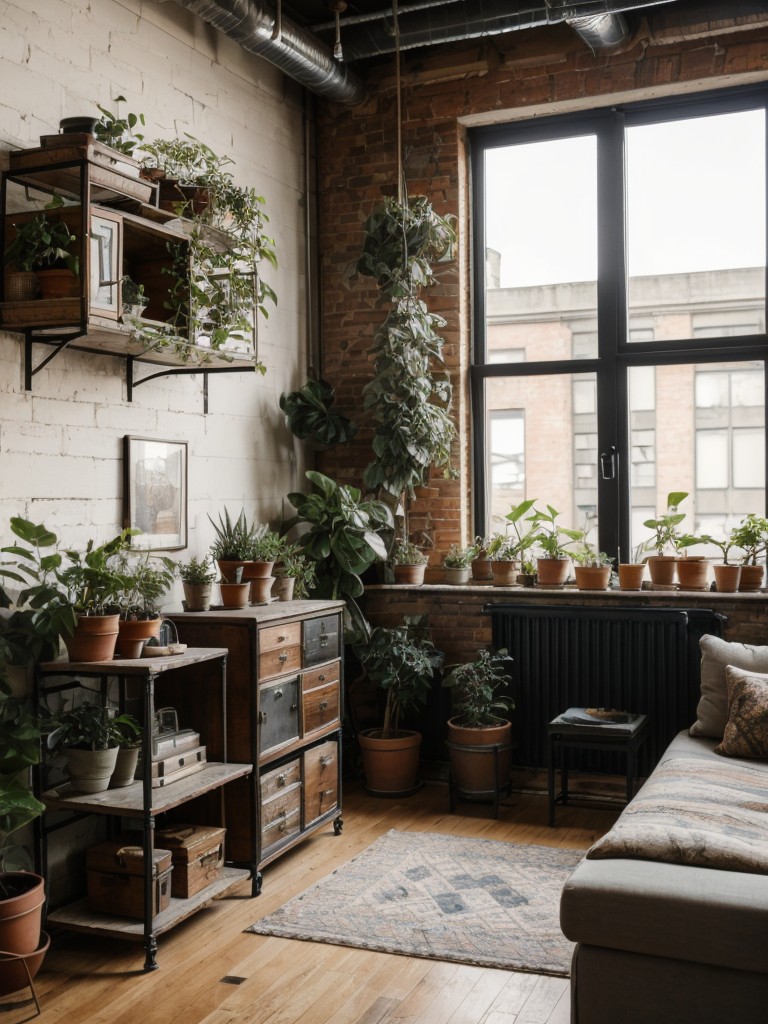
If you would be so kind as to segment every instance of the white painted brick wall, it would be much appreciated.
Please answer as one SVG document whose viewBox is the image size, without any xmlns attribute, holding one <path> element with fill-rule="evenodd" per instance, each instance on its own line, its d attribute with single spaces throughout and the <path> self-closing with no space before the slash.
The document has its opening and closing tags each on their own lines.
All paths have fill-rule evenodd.
<svg viewBox="0 0 768 1024">
<path fill-rule="evenodd" d="M 122 514 L 122 436 L 128 434 L 189 441 L 189 549 L 177 554 L 183 558 L 205 553 L 214 535 L 206 513 L 217 515 L 226 506 L 279 524 L 286 494 L 304 483 L 304 456 L 287 429 L 277 403 L 280 392 L 298 386 L 305 378 L 303 170 L 302 90 L 269 64 L 248 54 L 194 16 L 171 3 L 101 0 L 86 6 L 73 0 L 47 0 L 42 4 L 11 0 L 4 5 L 0 44 L 3 89 L 0 98 L 0 166 L 7 166 L 7 150 L 37 146 L 39 136 L 56 132 L 60 117 L 96 113 L 96 102 L 114 111 L 114 97 L 122 92 L 128 101 L 119 109 L 145 113 L 147 139 L 187 131 L 235 159 L 235 177 L 266 196 L 270 233 L 276 238 L 280 267 L 264 274 L 278 293 L 279 307 L 259 326 L 261 351 L 268 370 L 266 378 L 250 372 L 209 377 L 209 414 L 203 414 L 202 377 L 166 377 L 140 385 L 128 404 L 124 363 L 117 358 L 65 351 L 34 377 L 32 393 L 24 392 L 22 337 L 0 333 L 0 544 L 10 542 L 9 517 L 18 513 L 46 523 L 72 545 L 110 538 L 120 529 Z"/>
</svg>

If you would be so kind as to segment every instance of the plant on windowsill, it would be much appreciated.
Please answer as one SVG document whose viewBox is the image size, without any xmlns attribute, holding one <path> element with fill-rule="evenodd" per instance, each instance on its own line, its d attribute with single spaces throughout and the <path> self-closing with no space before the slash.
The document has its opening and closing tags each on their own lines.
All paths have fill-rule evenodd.
<svg viewBox="0 0 768 1024">
<path fill-rule="evenodd" d="M 738 590 L 748 592 L 756 592 L 762 589 L 764 574 L 764 566 L 758 564 L 758 556 L 765 553 L 768 549 L 768 519 L 749 512 L 732 530 L 731 535 L 732 544 L 743 552 L 742 559 L 742 570 Z"/>
<path fill-rule="evenodd" d="M 388 562 L 392 566 L 395 584 L 406 584 L 419 586 L 423 584 L 428 559 L 416 545 L 409 541 L 399 538 L 395 542 L 388 558 Z"/>
<path fill-rule="evenodd" d="M 488 549 L 491 542 L 491 538 L 480 536 L 476 536 L 473 541 L 471 546 L 472 550 L 471 571 L 472 579 L 478 581 L 486 581 L 492 579 L 491 558 Z"/>
<path fill-rule="evenodd" d="M 355 644 L 354 651 L 368 680 L 386 693 L 382 727 L 375 729 L 364 729 L 358 735 L 367 790 L 375 793 L 406 795 L 416 789 L 421 735 L 416 731 L 399 728 L 401 714 L 409 709 L 425 704 L 436 672 L 442 665 L 445 656 L 434 647 L 425 616 L 406 616 L 401 627 L 374 627 L 366 644 Z"/>
<path fill-rule="evenodd" d="M 715 585 L 718 592 L 736 592 L 739 588 L 742 569 L 742 565 L 729 563 L 728 557 L 731 549 L 734 545 L 733 535 L 729 534 L 726 538 L 718 538 L 708 535 L 703 535 L 700 541 L 711 544 L 719 549 L 722 554 L 723 562 L 712 565 L 715 578 Z"/>
<path fill-rule="evenodd" d="M 443 566 L 446 582 L 455 585 L 466 584 L 469 580 L 474 549 L 470 546 L 465 548 L 455 543 L 449 547 L 443 558 Z"/>
<path fill-rule="evenodd" d="M 653 536 L 646 541 L 644 547 L 646 551 L 655 551 L 656 555 L 648 556 L 647 560 L 652 584 L 659 586 L 671 587 L 675 581 L 676 559 L 682 532 L 679 528 L 687 515 L 678 511 L 678 507 L 688 496 L 688 492 L 670 492 L 667 497 L 665 512 L 655 518 L 644 521 L 643 525 L 654 532 Z"/>
<path fill-rule="evenodd" d="M 451 688 L 454 714 L 447 722 L 447 738 L 453 784 L 464 793 L 477 796 L 490 795 L 509 784 L 511 765 L 511 723 L 506 715 L 516 706 L 508 692 L 512 660 L 505 649 L 494 652 L 480 648 L 475 659 L 452 668 L 443 680 L 443 686 Z"/>
<path fill-rule="evenodd" d="M 604 552 L 599 551 L 585 539 L 581 546 L 572 552 L 576 585 L 579 590 L 607 590 L 610 584 L 611 570 L 613 559 Z"/>
<path fill-rule="evenodd" d="M 553 506 L 546 504 L 546 511 L 534 508 L 529 520 L 533 525 L 534 531 L 530 539 L 531 547 L 535 546 L 541 554 L 536 558 L 538 582 L 540 586 L 563 586 L 568 576 L 570 561 L 569 543 L 577 541 L 583 541 L 585 536 L 583 531 L 561 526 L 556 522 L 560 514 Z"/>
</svg>

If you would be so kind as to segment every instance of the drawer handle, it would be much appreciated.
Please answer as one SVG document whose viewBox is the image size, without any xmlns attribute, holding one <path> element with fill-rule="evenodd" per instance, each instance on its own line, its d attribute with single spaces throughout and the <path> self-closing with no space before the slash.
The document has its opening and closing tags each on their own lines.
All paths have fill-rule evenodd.
<svg viewBox="0 0 768 1024">
<path fill-rule="evenodd" d="M 319 760 L 320 766 L 324 768 L 332 764 L 334 760 L 333 756 L 327 755 L 323 755 Z"/>
<path fill-rule="evenodd" d="M 292 712 L 298 711 L 298 705 L 299 704 L 295 703 L 291 705 L 289 710 Z"/>
<path fill-rule="evenodd" d="M 328 702 L 327 700 L 323 700 L 319 702 L 319 711 L 323 711 L 327 710 L 328 706 Z"/>
<path fill-rule="evenodd" d="M 320 649 L 321 648 L 325 648 L 329 646 L 328 643 L 327 639 L 325 640 L 321 640 L 319 644 Z"/>
<path fill-rule="evenodd" d="M 288 639 L 286 635 L 282 635 L 278 636 L 277 641 L 280 643 L 284 642 Z"/>
<path fill-rule="evenodd" d="M 287 812 L 285 808 L 280 808 L 278 812 L 278 817 L 284 819 L 286 819 L 287 815 Z"/>
<path fill-rule="evenodd" d="M 287 831 L 288 826 L 287 821 L 283 820 L 278 824 L 277 828 L 278 832 L 283 833 Z"/>
<path fill-rule="evenodd" d="M 318 639 L 322 642 L 323 641 L 327 641 L 328 639 L 328 634 L 326 633 L 321 633 L 318 635 Z"/>
<path fill-rule="evenodd" d="M 288 655 L 285 651 L 279 655 L 278 660 L 279 662 L 284 663 L 288 660 Z"/>
<path fill-rule="evenodd" d="M 267 716 L 266 712 L 259 711 L 259 718 L 258 720 L 260 725 L 261 725 L 265 724 L 267 720 Z"/>
<path fill-rule="evenodd" d="M 330 788 L 323 791 L 323 796 L 329 796 L 333 794 L 334 790 Z"/>
<path fill-rule="evenodd" d="M 323 674 L 319 674 L 318 679 L 320 682 L 324 682 L 326 678 L 326 676 L 323 672 Z"/>
<path fill-rule="evenodd" d="M 287 773 L 280 773 L 277 778 L 277 785 L 280 787 L 285 786 L 287 781 L 288 775 Z"/>
</svg>

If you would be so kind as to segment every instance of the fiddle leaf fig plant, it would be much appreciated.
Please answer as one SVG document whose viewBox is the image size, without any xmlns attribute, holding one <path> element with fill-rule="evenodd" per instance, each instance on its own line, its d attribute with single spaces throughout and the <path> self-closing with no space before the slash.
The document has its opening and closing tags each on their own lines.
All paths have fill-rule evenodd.
<svg viewBox="0 0 768 1024">
<path fill-rule="evenodd" d="M 296 391 L 282 394 L 279 401 L 280 407 L 287 417 L 288 426 L 296 437 L 303 440 L 311 439 L 320 445 L 327 446 L 350 441 L 357 432 L 357 425 L 342 414 L 331 408 L 334 398 L 334 388 L 326 380 L 310 378 L 303 386 Z"/>
</svg>

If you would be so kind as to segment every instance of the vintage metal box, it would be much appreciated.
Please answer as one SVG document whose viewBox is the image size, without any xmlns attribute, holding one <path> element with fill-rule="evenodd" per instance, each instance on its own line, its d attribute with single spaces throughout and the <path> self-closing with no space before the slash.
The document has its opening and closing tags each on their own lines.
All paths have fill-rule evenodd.
<svg viewBox="0 0 768 1024">
<path fill-rule="evenodd" d="M 173 864 L 172 887 L 172 896 L 176 898 L 187 898 L 196 894 L 220 877 L 224 862 L 224 839 L 226 830 L 222 828 L 196 825 L 178 825 L 156 831 L 156 841 L 171 852 Z"/>
<path fill-rule="evenodd" d="M 86 854 L 88 903 L 91 910 L 95 912 L 142 919 L 144 915 L 144 856 L 140 835 L 123 836 L 88 849 Z M 168 908 L 171 897 L 172 856 L 170 850 L 157 848 L 153 852 L 153 916 Z"/>
</svg>

